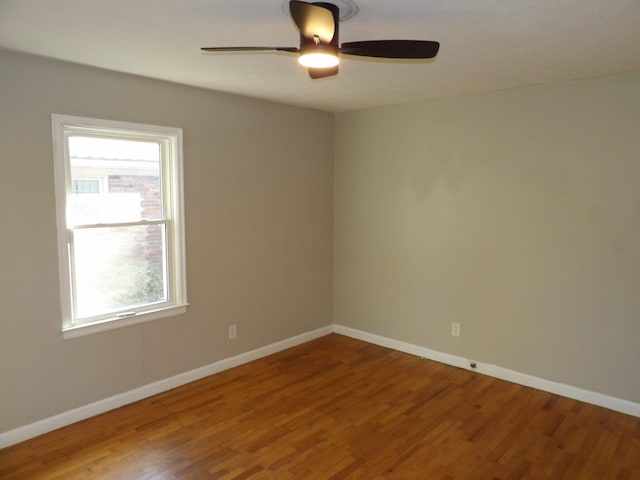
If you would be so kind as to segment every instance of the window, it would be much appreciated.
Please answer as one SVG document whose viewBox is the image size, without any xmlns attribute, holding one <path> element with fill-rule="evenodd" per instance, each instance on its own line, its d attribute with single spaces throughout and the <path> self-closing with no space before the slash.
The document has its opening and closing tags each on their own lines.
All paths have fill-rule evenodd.
<svg viewBox="0 0 640 480">
<path fill-rule="evenodd" d="M 186 308 L 186 288 L 182 185 L 182 133 L 181 129 L 110 121 L 54 114 L 52 116 L 63 330 L 66 338 L 137 323 L 184 312 Z"/>
<path fill-rule="evenodd" d="M 100 181 L 97 179 L 72 179 L 72 194 L 93 193 L 100 193 Z"/>
</svg>

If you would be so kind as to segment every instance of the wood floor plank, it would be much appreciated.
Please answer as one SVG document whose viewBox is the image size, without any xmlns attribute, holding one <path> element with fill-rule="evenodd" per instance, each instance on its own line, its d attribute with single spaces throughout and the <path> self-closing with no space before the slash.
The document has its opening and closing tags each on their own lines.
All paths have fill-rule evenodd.
<svg viewBox="0 0 640 480">
<path fill-rule="evenodd" d="M 203 479 L 248 480 L 273 479 L 357 479 L 502 480 L 532 479 L 567 480 L 640 480 L 640 419 L 551 394 L 333 334 L 78 423 L 0 451 L 0 479 L 198 480 Z"/>
</svg>

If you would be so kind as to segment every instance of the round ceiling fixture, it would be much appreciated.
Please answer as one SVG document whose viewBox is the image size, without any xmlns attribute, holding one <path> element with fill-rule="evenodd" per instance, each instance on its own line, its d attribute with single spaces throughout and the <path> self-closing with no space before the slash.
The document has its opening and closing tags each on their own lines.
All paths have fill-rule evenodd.
<svg viewBox="0 0 640 480">
<path fill-rule="evenodd" d="M 330 0 L 325 3 L 330 3 L 337 6 L 339 9 L 340 13 L 339 17 L 340 21 L 345 21 L 351 18 L 356 15 L 358 11 L 358 7 L 354 0 Z M 282 5 L 282 9 L 288 17 L 290 13 L 289 1 L 285 0 Z M 308 3 L 314 3 L 313 1 Z"/>
<path fill-rule="evenodd" d="M 356 3 L 352 0 L 331 0 L 330 4 L 332 3 L 339 7 L 340 13 L 339 17 L 341 21 L 347 20 L 355 16 L 358 11 L 358 7 Z"/>
</svg>

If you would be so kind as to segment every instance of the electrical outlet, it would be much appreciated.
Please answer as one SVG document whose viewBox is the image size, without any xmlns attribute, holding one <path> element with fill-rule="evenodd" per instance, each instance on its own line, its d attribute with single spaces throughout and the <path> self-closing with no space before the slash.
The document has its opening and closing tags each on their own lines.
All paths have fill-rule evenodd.
<svg viewBox="0 0 640 480">
<path fill-rule="evenodd" d="M 237 328 L 236 324 L 235 324 L 228 326 L 228 335 L 229 339 L 235 339 L 237 336 Z"/>
<path fill-rule="evenodd" d="M 451 324 L 451 335 L 457 337 L 461 336 L 460 335 L 460 324 L 455 322 Z"/>
</svg>

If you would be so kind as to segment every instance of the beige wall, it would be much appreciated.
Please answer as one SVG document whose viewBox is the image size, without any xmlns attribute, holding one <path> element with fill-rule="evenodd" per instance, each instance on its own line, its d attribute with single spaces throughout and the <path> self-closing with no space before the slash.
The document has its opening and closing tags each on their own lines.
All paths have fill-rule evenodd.
<svg viewBox="0 0 640 480">
<path fill-rule="evenodd" d="M 0 51 L 0 270 L 0 433 L 239 353 L 331 324 L 332 243 L 333 117 L 326 113 L 296 108 Z M 187 262 L 190 307 L 186 315 L 66 341 L 60 333 L 51 125 L 51 112 L 180 127 L 184 129 Z M 227 341 L 227 326 L 238 324 L 238 339 Z"/>
<path fill-rule="evenodd" d="M 334 117 L 322 113 L 0 51 L 0 271 L 0 432 L 5 431 L 319 327 L 335 323 L 639 402 L 640 319 L 640 75 L 634 74 L 343 114 Z M 190 307 L 187 315 L 71 340 L 62 340 L 60 329 L 50 113 L 59 113 L 183 127 L 184 131 L 188 278 Z M 227 325 L 238 324 L 238 340 L 227 341 Z M 450 337 L 450 322 L 462 325 L 462 337 Z M 332 313 L 332 257 L 334 266 Z"/>
<path fill-rule="evenodd" d="M 339 324 L 640 403 L 640 74 L 626 75 L 341 114 L 336 119 L 334 258 L 334 322 Z M 461 323 L 461 338 L 449 334 L 452 321 Z"/>
</svg>

